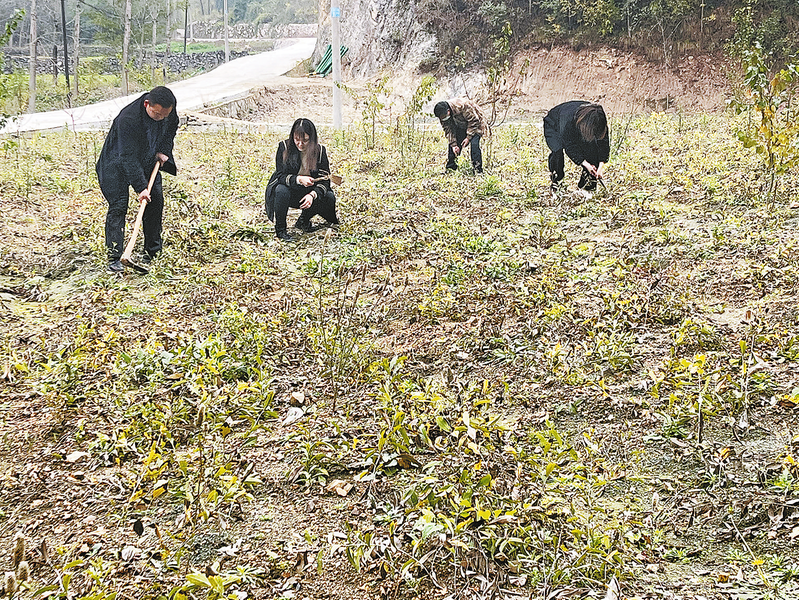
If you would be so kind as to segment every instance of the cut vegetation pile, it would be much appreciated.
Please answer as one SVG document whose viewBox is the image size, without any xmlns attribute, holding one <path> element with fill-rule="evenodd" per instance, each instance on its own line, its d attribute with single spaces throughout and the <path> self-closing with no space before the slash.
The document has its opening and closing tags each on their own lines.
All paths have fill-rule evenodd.
<svg viewBox="0 0 799 600">
<path fill-rule="evenodd" d="M 279 137 L 179 132 L 175 145 L 180 175 L 165 178 L 165 251 L 147 276 L 106 274 L 102 237 L 105 207 L 93 172 L 102 134 L 56 134 L 5 141 L 0 170 L 0 304 L 3 326 L 0 332 L 0 559 L 17 572 L 18 597 L 103 599 L 208 598 L 796 598 L 799 594 L 799 233 L 799 216 L 787 206 L 796 189 L 782 189 L 776 203 L 766 202 L 759 164 L 735 139 L 728 116 L 653 115 L 615 123 L 605 191 L 588 200 L 569 193 L 548 197 L 543 139 L 535 125 L 498 127 L 488 149 L 487 175 L 442 174 L 446 147 L 441 135 L 408 130 L 402 143 L 371 133 L 369 149 L 360 130 L 323 134 L 339 185 L 341 230 L 304 235 L 297 244 L 278 244 L 261 208 Z M 25 551 L 13 561 L 16 533 L 24 534 Z"/>
</svg>

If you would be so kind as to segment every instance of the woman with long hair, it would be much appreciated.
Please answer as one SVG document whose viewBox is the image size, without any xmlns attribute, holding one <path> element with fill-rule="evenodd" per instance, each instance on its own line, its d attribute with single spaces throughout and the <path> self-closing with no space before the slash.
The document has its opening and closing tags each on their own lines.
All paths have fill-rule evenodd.
<svg viewBox="0 0 799 600">
<path fill-rule="evenodd" d="M 571 101 L 559 105 L 551 109 L 544 118 L 544 133 L 547 144 L 551 152 L 548 161 L 552 192 L 557 191 L 560 182 L 564 177 L 564 151 L 575 164 L 582 167 L 582 173 L 578 187 L 587 191 L 596 190 L 597 180 L 602 178 L 603 170 L 609 158 L 610 150 L 607 118 L 601 105 L 583 101 Z"/>
<path fill-rule="evenodd" d="M 302 212 L 296 224 L 297 228 L 305 232 L 313 231 L 311 220 L 313 216 L 319 215 L 331 225 L 339 222 L 336 213 L 336 199 L 331 187 L 329 162 L 325 146 L 319 143 L 315 125 L 309 119 L 301 118 L 294 122 L 288 139 L 280 142 L 276 154 L 276 168 L 268 183 L 265 194 L 265 204 L 268 218 L 275 223 L 275 234 L 282 241 L 293 241 L 292 237 L 287 231 L 286 219 L 289 208 L 301 208 Z"/>
</svg>

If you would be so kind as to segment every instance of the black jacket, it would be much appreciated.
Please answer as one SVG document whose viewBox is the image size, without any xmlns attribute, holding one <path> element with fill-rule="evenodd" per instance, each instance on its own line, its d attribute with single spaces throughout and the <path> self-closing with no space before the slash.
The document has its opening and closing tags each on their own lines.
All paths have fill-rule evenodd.
<svg viewBox="0 0 799 600">
<path fill-rule="evenodd" d="M 300 169 L 299 155 L 296 162 L 282 160 L 289 140 L 279 142 L 275 158 L 276 168 L 267 185 L 265 193 L 265 204 L 267 215 L 270 221 L 274 221 L 274 204 L 275 190 L 278 184 L 282 183 L 293 191 L 303 190 L 307 193 L 315 190 L 318 197 L 322 198 L 332 187 L 329 179 L 319 181 L 309 188 L 297 183 L 297 176 Z M 320 144 L 320 152 L 316 167 L 311 171 L 310 176 L 314 178 L 330 174 L 329 161 L 325 146 Z"/>
<path fill-rule="evenodd" d="M 576 112 L 586 101 L 570 101 L 552 108 L 544 118 L 544 132 L 547 144 L 553 153 L 564 149 L 568 157 L 578 166 L 585 160 L 592 164 L 597 165 L 594 161 L 608 163 L 610 151 L 609 135 L 602 139 L 587 143 L 580 134 L 576 124 Z"/>
<path fill-rule="evenodd" d="M 156 161 L 156 153 L 160 152 L 170 158 L 160 169 L 175 176 L 177 171 L 173 156 L 173 144 L 179 122 L 176 106 L 160 126 L 161 131 L 155 143 L 156 152 L 151 153 L 147 135 L 148 127 L 155 122 L 147 115 L 144 103 L 146 93 L 122 109 L 114 120 L 106 138 L 96 166 L 98 176 L 101 180 L 114 178 L 126 181 L 137 194 L 147 187 L 148 181 Z"/>
</svg>

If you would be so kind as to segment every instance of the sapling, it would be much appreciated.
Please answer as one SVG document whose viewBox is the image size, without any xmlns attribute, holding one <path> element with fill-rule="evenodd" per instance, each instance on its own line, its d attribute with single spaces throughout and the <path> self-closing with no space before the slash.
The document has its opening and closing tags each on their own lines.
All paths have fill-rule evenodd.
<svg viewBox="0 0 799 600">
<path fill-rule="evenodd" d="M 15 569 L 24 561 L 25 551 L 25 538 L 23 533 L 19 532 L 14 536 L 14 548 L 12 558 L 12 564 Z"/>
<path fill-rule="evenodd" d="M 13 597 L 17 589 L 17 580 L 14 572 L 6 572 L 4 582 L 4 586 L 3 588 L 5 593 L 9 598 Z"/>
<path fill-rule="evenodd" d="M 205 409 L 206 411 L 205 405 L 200 405 L 196 416 L 195 425 L 199 430 L 202 426 L 205 418 Z"/>
<path fill-rule="evenodd" d="M 30 572 L 29 563 L 23 559 L 20 563 L 17 569 L 17 578 L 19 582 L 26 582 L 30 577 Z"/>
</svg>

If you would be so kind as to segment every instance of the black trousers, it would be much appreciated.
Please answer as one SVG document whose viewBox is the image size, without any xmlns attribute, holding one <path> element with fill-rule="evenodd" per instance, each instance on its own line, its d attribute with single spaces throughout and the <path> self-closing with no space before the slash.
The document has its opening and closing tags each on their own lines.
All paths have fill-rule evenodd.
<svg viewBox="0 0 799 600">
<path fill-rule="evenodd" d="M 275 233 L 285 232 L 287 228 L 286 218 L 289 208 L 299 208 L 303 198 L 311 189 L 292 189 L 282 184 L 277 184 L 274 191 L 275 227 Z M 309 222 L 313 216 L 318 215 L 327 221 L 335 224 L 339 222 L 336 213 L 336 198 L 333 190 L 328 190 L 323 197 L 316 198 L 308 209 L 303 209 L 300 218 L 303 222 Z"/>
<path fill-rule="evenodd" d="M 109 205 L 105 223 L 105 243 L 109 261 L 112 262 L 120 259 L 125 248 L 124 234 L 126 217 L 129 205 L 129 187 L 122 172 L 118 173 L 116 177 L 104 176 L 98 171 L 98 178 L 102 192 Z M 144 251 L 151 257 L 155 257 L 162 249 L 162 221 L 164 201 L 160 172 L 156 177 L 151 192 L 151 200 L 147 204 L 143 214 L 142 225 L 144 236 Z"/>
<path fill-rule="evenodd" d="M 482 154 L 480 146 L 480 140 L 481 136 L 478 134 L 473 137 L 470 142 L 470 153 L 472 165 L 475 172 L 479 173 L 483 172 Z M 448 170 L 458 170 L 457 157 L 454 152 L 451 144 L 448 148 L 448 154 L 446 168 Z M 457 129 L 455 133 L 457 138 L 461 142 L 466 138 L 467 134 L 465 129 Z"/>
</svg>

